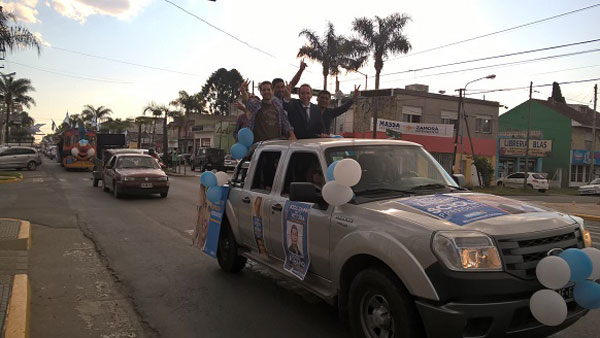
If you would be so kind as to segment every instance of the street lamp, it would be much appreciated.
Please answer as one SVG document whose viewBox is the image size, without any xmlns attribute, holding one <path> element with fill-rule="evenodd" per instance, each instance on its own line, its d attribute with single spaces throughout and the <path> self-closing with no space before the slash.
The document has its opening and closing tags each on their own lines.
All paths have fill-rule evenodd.
<svg viewBox="0 0 600 338">
<path fill-rule="evenodd" d="M 360 74 L 365 76 L 365 85 L 364 90 L 367 90 L 367 84 L 368 78 L 367 74 L 365 74 L 357 70 L 356 72 Z"/>
<path fill-rule="evenodd" d="M 456 153 L 457 149 L 459 129 L 461 133 L 461 145 L 460 168 L 460 172 L 462 175 L 464 170 L 462 161 L 463 149 L 463 144 L 462 129 L 460 128 L 461 122 L 461 116 L 464 121 L 467 132 L 470 142 L 473 160 L 474 160 L 475 154 L 473 145 L 464 109 L 464 97 L 466 94 L 466 89 L 469 84 L 482 80 L 487 79 L 495 79 L 496 75 L 493 74 L 480 78 L 467 82 L 463 88 L 455 90 L 459 92 L 458 119 L 456 135 L 455 135 L 453 156 L 452 171 L 453 175 L 455 172 Z M 476 168 L 476 172 L 480 187 L 482 183 Z"/>
<path fill-rule="evenodd" d="M 6 118 L 5 133 L 4 140 L 5 138 L 5 143 L 8 144 L 9 140 L 9 125 L 10 111 L 9 107 L 10 103 L 5 100 L 6 105 Z M 17 74 L 15 73 L 17 72 L 13 72 L 8 74 L 0 73 L 0 74 L 3 78 L 5 82 L 7 77 L 9 77 L 12 81 L 12 77 Z"/>
</svg>

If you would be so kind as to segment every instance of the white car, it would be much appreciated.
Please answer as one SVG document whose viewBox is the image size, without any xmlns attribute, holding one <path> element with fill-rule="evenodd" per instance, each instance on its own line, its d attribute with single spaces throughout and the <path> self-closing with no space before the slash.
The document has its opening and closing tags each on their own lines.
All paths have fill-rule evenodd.
<svg viewBox="0 0 600 338">
<path fill-rule="evenodd" d="M 583 186 L 580 186 L 578 190 L 580 195 L 588 195 L 588 194 L 592 195 L 596 194 L 600 194 L 600 178 L 597 178 L 593 180 L 588 184 Z"/>
<path fill-rule="evenodd" d="M 523 187 L 523 181 L 525 176 L 525 172 L 518 172 L 509 175 L 505 177 L 501 177 L 497 182 L 497 186 L 501 187 L 518 188 Z M 538 173 L 528 173 L 527 184 L 528 188 L 539 190 L 537 191 L 544 192 L 549 188 L 549 184 L 546 178 L 542 174 Z"/>
</svg>

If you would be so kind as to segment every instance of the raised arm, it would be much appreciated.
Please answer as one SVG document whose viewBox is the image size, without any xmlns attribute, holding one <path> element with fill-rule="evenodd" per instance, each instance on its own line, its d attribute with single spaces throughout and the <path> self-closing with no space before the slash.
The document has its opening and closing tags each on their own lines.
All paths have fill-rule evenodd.
<svg viewBox="0 0 600 338">
<path fill-rule="evenodd" d="M 300 64 L 300 68 L 299 69 L 292 79 L 289 84 L 292 90 L 299 82 L 301 77 L 301 76 L 307 65 L 304 61 L 304 59 L 302 59 Z"/>
<path fill-rule="evenodd" d="M 357 86 L 355 85 L 354 93 L 353 94 L 352 99 L 347 102 L 341 106 L 329 110 L 328 112 L 331 118 L 334 118 L 346 112 L 358 98 L 360 85 Z"/>
<path fill-rule="evenodd" d="M 245 80 L 242 84 L 240 90 L 242 101 L 242 102 L 246 103 L 248 101 L 249 97 L 248 89 L 249 81 L 250 80 Z"/>
</svg>

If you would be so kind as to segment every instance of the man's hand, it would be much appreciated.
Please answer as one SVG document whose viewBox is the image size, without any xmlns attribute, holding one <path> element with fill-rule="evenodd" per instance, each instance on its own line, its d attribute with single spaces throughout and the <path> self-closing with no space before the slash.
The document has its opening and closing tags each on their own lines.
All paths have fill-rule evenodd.
<svg viewBox="0 0 600 338">
<path fill-rule="evenodd" d="M 359 93 L 360 85 L 356 86 L 356 84 L 354 87 L 354 91 L 352 99 L 354 101 L 356 101 L 359 95 Z"/>
<path fill-rule="evenodd" d="M 304 61 L 304 59 L 302 59 L 300 63 L 300 67 L 299 67 L 301 71 L 305 71 L 304 70 L 307 66 L 307 65 Z"/>
<path fill-rule="evenodd" d="M 297 140 L 297 139 L 293 131 L 290 131 L 289 140 Z"/>
<path fill-rule="evenodd" d="M 286 102 L 289 102 L 291 99 L 291 90 L 292 92 L 291 84 L 286 82 L 285 89 L 284 88 L 284 93 L 283 97 Z"/>
<path fill-rule="evenodd" d="M 242 83 L 240 90 L 243 93 L 248 93 L 248 87 L 250 83 L 250 81 L 251 80 L 247 79 Z"/>
</svg>

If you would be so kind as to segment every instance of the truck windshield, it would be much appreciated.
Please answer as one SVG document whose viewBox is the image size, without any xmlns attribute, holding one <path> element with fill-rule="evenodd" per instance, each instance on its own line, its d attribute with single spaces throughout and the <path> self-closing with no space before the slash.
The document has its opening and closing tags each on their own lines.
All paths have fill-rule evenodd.
<svg viewBox="0 0 600 338">
<path fill-rule="evenodd" d="M 455 182 L 436 160 L 426 151 L 422 147 L 401 145 L 378 145 L 374 146 L 356 146 L 328 148 L 325 152 L 328 165 L 335 161 L 347 158 L 355 159 L 362 167 L 362 177 L 358 184 L 352 188 L 357 196 L 369 194 L 377 195 L 393 193 L 408 193 L 412 194 L 429 193 L 433 190 L 459 189 Z"/>
</svg>

